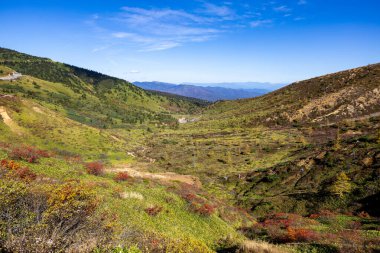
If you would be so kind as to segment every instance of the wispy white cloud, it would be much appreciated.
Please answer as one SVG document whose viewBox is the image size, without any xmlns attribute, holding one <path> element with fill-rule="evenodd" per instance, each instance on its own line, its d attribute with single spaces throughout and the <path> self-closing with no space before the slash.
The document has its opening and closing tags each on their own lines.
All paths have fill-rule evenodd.
<svg viewBox="0 0 380 253">
<path fill-rule="evenodd" d="M 125 21 L 135 25 L 144 24 L 151 23 L 149 22 L 156 21 L 165 22 L 176 21 L 180 22 L 191 21 L 197 23 L 204 23 L 210 20 L 209 18 L 189 13 L 181 10 L 165 9 L 149 9 L 130 7 L 126 6 L 121 8 L 123 12 L 119 17 Z"/>
<path fill-rule="evenodd" d="M 165 9 L 148 9 L 129 7 L 122 7 L 122 12 L 111 20 L 117 23 L 120 30 L 111 33 L 112 38 L 123 39 L 127 41 L 140 43 L 141 51 L 154 51 L 165 50 L 173 48 L 189 42 L 198 42 L 205 41 L 214 37 L 222 31 L 215 27 L 216 20 L 212 17 L 193 14 L 181 10 Z"/>
<path fill-rule="evenodd" d="M 152 44 L 140 50 L 140 52 L 148 52 L 157 51 L 161 51 L 178 47 L 182 44 L 181 43 L 172 41 L 159 41 L 157 42 Z"/>
<path fill-rule="evenodd" d="M 299 5 L 303 5 L 307 4 L 307 1 L 305 0 L 299 0 L 297 4 Z"/>
<path fill-rule="evenodd" d="M 235 17 L 236 16 L 234 10 L 232 10 L 225 2 L 225 5 L 217 5 L 209 3 L 204 3 L 204 5 L 201 11 L 199 12 L 212 15 L 228 20 L 233 20 Z M 227 4 L 229 5 L 233 4 L 231 3 Z"/>
<path fill-rule="evenodd" d="M 270 27 L 274 26 L 276 22 L 287 20 L 287 22 L 298 21 L 297 18 L 289 19 L 288 17 L 293 16 L 297 17 L 295 12 L 297 5 L 306 4 L 306 0 L 296 0 L 292 6 L 285 5 L 281 5 L 279 0 L 268 1 L 264 1 L 258 4 L 237 3 L 227 0 L 217 4 L 206 0 L 197 0 L 199 7 L 191 10 L 186 10 L 167 8 L 146 8 L 127 6 L 122 7 L 119 12 L 109 16 L 105 16 L 93 15 L 91 20 L 88 22 L 103 38 L 109 45 L 124 45 L 132 46 L 138 51 L 148 52 L 166 50 L 178 47 L 190 43 L 196 43 L 203 42 L 214 39 L 227 32 L 231 32 L 234 29 L 244 29 L 262 27 Z M 93 52 L 104 50 L 106 47 L 93 48 Z"/>
<path fill-rule="evenodd" d="M 289 12 L 293 9 L 291 9 L 285 5 L 280 6 L 276 7 L 273 9 L 277 12 Z"/>
<path fill-rule="evenodd" d="M 297 17 L 292 20 L 297 21 L 301 21 L 306 19 L 303 17 Z"/>
<path fill-rule="evenodd" d="M 134 42 L 143 43 L 150 43 L 154 41 L 154 40 L 155 39 L 144 36 L 139 35 L 139 34 L 123 32 L 115 32 L 110 35 L 113 37 L 119 39 L 127 39 Z"/>
<path fill-rule="evenodd" d="M 107 46 L 104 46 L 93 48 L 92 51 L 94 53 L 105 50 L 109 48 L 108 44 Z"/>
<path fill-rule="evenodd" d="M 268 26 L 272 25 L 273 21 L 274 20 L 268 19 L 266 20 L 260 20 L 252 21 L 250 24 L 251 27 L 255 28 L 257 27 Z"/>
</svg>

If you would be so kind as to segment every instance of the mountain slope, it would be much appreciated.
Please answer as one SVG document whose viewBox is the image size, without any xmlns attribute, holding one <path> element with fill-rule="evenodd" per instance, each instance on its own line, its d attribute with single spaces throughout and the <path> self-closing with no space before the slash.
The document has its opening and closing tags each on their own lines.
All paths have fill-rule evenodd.
<svg viewBox="0 0 380 253">
<path fill-rule="evenodd" d="M 145 139 L 154 137 L 157 132 L 177 128 L 176 114 L 200 109 L 200 104 L 193 100 L 147 92 L 124 81 L 82 69 L 2 49 L 0 68 L 0 76 L 17 71 L 23 75 L 15 80 L 0 80 L 0 248 L 0 252 L 153 252 L 201 252 L 208 253 L 228 247 L 223 242 L 229 238 L 236 246 L 245 239 L 235 228 L 242 222 L 249 224 L 253 222 L 252 217 L 205 192 L 200 184 L 185 184 L 177 178 L 195 178 L 167 173 L 154 174 L 146 171 L 152 164 L 138 162 L 133 149 L 145 148 Z M 233 218 L 223 214 L 228 212 Z M 152 175 L 147 178 L 140 175 Z"/>
<path fill-rule="evenodd" d="M 380 239 L 380 235 L 376 229 L 380 224 L 379 211 L 374 203 L 379 200 L 380 184 L 379 170 L 380 140 L 380 98 L 378 94 L 380 87 L 380 63 L 299 82 L 258 98 L 216 102 L 207 107 L 200 116 L 196 116 L 177 130 L 157 133 L 155 137 L 148 140 L 148 149 L 141 154 L 157 161 L 154 168 L 159 171 L 169 170 L 199 176 L 205 188 L 214 195 L 240 206 L 256 217 L 259 222 L 255 225 L 240 228 L 248 238 L 268 240 L 278 243 L 298 242 L 303 252 L 377 252 Z"/>
<path fill-rule="evenodd" d="M 326 124 L 346 119 L 366 116 L 379 112 L 380 106 L 380 64 L 375 64 L 367 66 L 327 75 L 295 83 L 261 97 L 253 99 L 220 102 L 210 106 L 208 113 L 210 119 L 226 120 L 231 117 L 230 124 L 238 123 L 246 126 L 263 125 L 286 125 L 304 123 Z"/>
<path fill-rule="evenodd" d="M 304 215 L 330 210 L 342 213 L 348 212 L 355 213 L 365 212 L 376 217 L 380 217 L 380 210 L 369 201 L 378 198 L 380 191 L 379 177 L 380 173 L 380 137 L 379 133 L 380 125 L 380 116 L 371 120 L 348 122 L 336 125 L 332 127 L 327 126 L 314 130 L 304 129 L 304 134 L 310 144 L 301 149 L 291 153 L 293 159 L 279 163 L 264 170 L 256 169 L 241 176 L 241 181 L 237 175 L 230 178 L 231 182 L 236 182 L 236 201 L 252 210 L 257 214 L 264 215 L 269 212 L 294 212 Z M 341 172 L 348 177 L 347 188 L 333 188 Z M 342 196 L 338 197 L 340 189 Z"/>
<path fill-rule="evenodd" d="M 0 76 L 17 71 L 23 75 L 12 80 L 0 80 L 0 251 L 13 252 L 52 252 L 56 251 L 87 252 L 236 252 L 242 244 L 241 252 L 257 252 L 257 242 L 242 242 L 248 239 L 259 239 L 286 245 L 280 248 L 269 245 L 271 251 L 289 252 L 376 252 L 380 241 L 378 200 L 380 189 L 379 165 L 380 145 L 380 121 L 377 91 L 379 87 L 379 64 L 299 82 L 259 98 L 218 102 L 211 105 L 202 101 L 143 90 L 124 81 L 94 72 L 3 49 L 1 51 Z M 185 123 L 177 123 L 178 117 L 186 117 Z"/>
<path fill-rule="evenodd" d="M 190 97 L 192 97 L 208 101 L 227 100 L 239 99 L 244 98 L 250 98 L 260 96 L 270 91 L 263 89 L 237 89 L 218 87 L 209 87 L 190 85 L 182 84 L 180 85 L 167 83 L 157 82 L 133 82 L 137 86 L 147 90 L 152 90 L 170 93 Z"/>
<path fill-rule="evenodd" d="M 156 94 L 148 93 L 128 82 L 92 71 L 65 64 L 55 62 L 49 59 L 45 58 L 36 57 L 6 49 L 0 47 L 0 64 L 20 73 L 26 76 L 18 80 L 14 81 L 16 85 L 5 81 L 1 83 L 2 92 L 15 92 L 47 103 L 59 105 L 65 108 L 68 115 L 73 119 L 89 125 L 107 127 L 124 126 L 133 125 L 138 122 L 145 123 L 176 124 L 176 119 L 169 115 L 170 112 L 186 113 L 197 109 L 200 106 L 188 100 L 184 100 L 179 98 L 170 98 Z"/>
</svg>

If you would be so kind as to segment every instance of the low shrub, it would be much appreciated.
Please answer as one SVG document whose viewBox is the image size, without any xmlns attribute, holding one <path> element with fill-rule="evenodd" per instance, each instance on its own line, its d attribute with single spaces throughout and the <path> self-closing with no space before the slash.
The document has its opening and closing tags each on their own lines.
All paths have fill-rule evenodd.
<svg viewBox="0 0 380 253">
<path fill-rule="evenodd" d="M 24 181 L 29 182 L 35 180 L 38 176 L 27 167 L 23 167 L 18 163 L 12 160 L 3 159 L 0 163 L 1 168 L 8 170 L 10 172 L 6 172 L 7 176 L 13 178 L 18 178 Z"/>
<path fill-rule="evenodd" d="M 304 228 L 313 225 L 319 225 L 318 221 L 300 216 L 301 215 L 286 213 L 276 213 L 267 216 L 263 221 L 255 225 L 249 232 L 257 234 L 263 236 L 268 236 L 272 242 L 277 242 L 281 243 L 296 242 L 311 242 L 319 239 L 319 234 L 309 229 Z"/>
<path fill-rule="evenodd" d="M 207 203 L 200 203 L 200 204 L 195 202 L 191 202 L 191 210 L 195 211 L 194 212 L 204 216 L 209 216 L 215 213 L 215 207 Z"/>
<path fill-rule="evenodd" d="M 36 179 L 37 177 L 38 176 L 27 167 L 23 167 L 15 171 L 15 175 L 19 178 L 25 181 L 32 181 Z"/>
<path fill-rule="evenodd" d="M 83 163 L 82 157 L 78 155 L 65 155 L 65 158 L 64 159 L 70 163 L 79 164 Z"/>
<path fill-rule="evenodd" d="M 128 173 L 126 172 L 119 172 L 115 177 L 115 181 L 119 182 L 128 180 L 129 178 L 130 180 L 130 177 Z"/>
<path fill-rule="evenodd" d="M 104 172 L 104 166 L 102 162 L 98 161 L 94 161 L 94 162 L 85 163 L 85 165 L 84 165 L 88 174 L 94 175 L 98 176 L 103 174 Z"/>
<path fill-rule="evenodd" d="M 358 215 L 358 217 L 363 218 L 371 218 L 371 217 L 367 212 L 363 211 L 361 211 Z"/>
<path fill-rule="evenodd" d="M 45 219 L 50 222 L 54 223 L 54 221 L 68 219 L 71 217 L 75 217 L 77 219 L 81 219 L 85 220 L 87 217 L 87 215 L 93 212 L 97 204 L 94 195 L 84 186 L 75 182 L 68 182 L 56 188 L 50 195 L 48 201 L 48 208 L 45 215 Z"/>
<path fill-rule="evenodd" d="M 185 201 L 189 203 L 189 209 L 194 212 L 204 216 L 209 216 L 216 212 L 216 206 L 214 205 L 209 201 L 205 198 L 200 196 L 200 190 L 196 187 L 192 185 L 186 184 L 182 184 L 179 189 L 174 189 L 174 192 L 181 196 Z"/>
<path fill-rule="evenodd" d="M 12 170 L 16 170 L 21 168 L 21 165 L 18 163 L 12 160 L 3 159 L 0 163 L 1 167 L 7 169 Z"/>
<path fill-rule="evenodd" d="M 312 219 L 305 218 L 300 215 L 296 214 L 288 213 L 276 213 L 274 214 L 268 215 L 262 223 L 263 226 L 276 226 L 283 229 L 287 229 L 289 226 L 293 227 L 297 227 L 311 225 L 317 225 L 318 223 L 319 222 Z"/>
<path fill-rule="evenodd" d="M 286 239 L 291 242 L 310 242 L 318 240 L 318 236 L 317 233 L 309 229 L 297 228 L 288 227 L 287 230 L 287 237 Z"/>
<path fill-rule="evenodd" d="M 157 215 L 161 212 L 163 208 L 160 206 L 154 205 L 156 206 L 152 206 L 145 209 L 145 211 L 148 215 L 152 216 L 156 216 Z"/>
<path fill-rule="evenodd" d="M 42 157 L 50 157 L 50 155 L 47 151 L 41 150 L 31 146 L 19 146 L 21 147 L 17 147 L 13 148 L 9 154 L 9 157 L 13 159 L 22 160 L 26 161 L 30 163 L 34 163 L 38 162 L 38 159 Z"/>
<path fill-rule="evenodd" d="M 0 178 L 0 252 L 38 252 L 42 253 L 55 252 L 91 252 L 99 246 L 108 246 L 111 239 L 112 230 L 105 225 L 108 218 L 96 213 L 97 202 L 94 194 L 89 191 L 85 186 L 77 182 L 69 182 L 61 185 L 39 184 L 35 184 L 27 185 L 23 182 L 13 179 Z"/>
<path fill-rule="evenodd" d="M 196 199 L 197 197 L 197 195 L 193 193 L 187 193 L 182 196 L 186 201 L 190 202 Z"/>
</svg>

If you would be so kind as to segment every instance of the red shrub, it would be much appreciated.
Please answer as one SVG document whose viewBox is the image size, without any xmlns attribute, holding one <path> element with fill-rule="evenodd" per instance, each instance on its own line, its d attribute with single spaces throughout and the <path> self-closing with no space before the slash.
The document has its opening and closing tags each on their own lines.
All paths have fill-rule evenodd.
<svg viewBox="0 0 380 253">
<path fill-rule="evenodd" d="M 332 217 L 336 216 L 336 213 L 333 212 L 329 210 L 324 210 L 320 211 L 319 215 L 321 216 L 328 217 Z"/>
<path fill-rule="evenodd" d="M 295 229 L 295 237 L 297 242 L 301 242 L 316 241 L 318 239 L 318 235 L 313 231 L 309 229 L 304 229 L 300 228 L 302 229 Z"/>
<path fill-rule="evenodd" d="M 99 161 L 94 161 L 96 162 L 90 162 L 85 164 L 85 167 L 88 173 L 92 175 L 97 175 L 95 176 L 102 175 L 104 172 L 104 167 L 103 163 Z"/>
<path fill-rule="evenodd" d="M 37 175 L 31 171 L 28 167 L 20 167 L 22 166 L 18 163 L 12 160 L 8 160 L 4 159 L 0 162 L 1 167 L 10 171 L 9 176 L 15 176 L 25 181 L 32 181 L 36 179 L 37 177 Z"/>
<path fill-rule="evenodd" d="M 2 159 L 4 160 L 1 160 L 0 164 L 2 168 L 3 166 L 5 168 L 7 166 L 8 162 L 6 159 Z"/>
<path fill-rule="evenodd" d="M 185 194 L 184 196 L 182 196 L 186 201 L 190 202 L 197 198 L 197 195 L 193 193 L 189 193 Z"/>
<path fill-rule="evenodd" d="M 36 149 L 35 150 L 35 151 L 38 156 L 48 158 L 46 157 L 51 157 L 51 154 L 48 152 L 44 150 Z"/>
<path fill-rule="evenodd" d="M 120 172 L 116 175 L 115 180 L 115 181 L 119 182 L 128 180 L 130 177 L 128 173 L 126 172 Z"/>
<path fill-rule="evenodd" d="M 145 209 L 145 211 L 148 215 L 152 216 L 156 216 L 157 215 L 161 212 L 163 208 L 160 206 L 156 206 L 158 205 L 150 207 L 149 207 Z"/>
<path fill-rule="evenodd" d="M 31 171 L 28 167 L 23 167 L 25 168 L 21 168 L 15 171 L 15 174 L 21 179 L 27 181 L 32 181 L 36 179 L 37 177 L 37 175 Z"/>
<path fill-rule="evenodd" d="M 212 215 L 215 211 L 215 207 L 209 204 L 205 203 L 200 204 L 196 203 L 192 202 L 194 203 L 191 203 L 191 209 L 195 212 L 199 214 L 204 216 L 208 216 Z"/>
<path fill-rule="evenodd" d="M 21 168 L 21 165 L 18 163 L 12 160 L 8 160 L 5 159 L 1 160 L 1 167 L 11 170 L 16 170 Z"/>
<path fill-rule="evenodd" d="M 362 227 L 362 225 L 360 221 L 353 221 L 349 223 L 348 226 L 349 229 L 360 230 Z"/>
<path fill-rule="evenodd" d="M 303 217 L 300 215 L 289 213 L 277 213 L 268 215 L 264 221 L 259 224 L 263 227 L 258 227 L 261 234 L 265 234 L 269 236 L 272 241 L 283 243 L 292 242 L 307 242 L 312 241 L 319 240 L 319 235 L 315 232 L 309 229 L 303 228 L 309 226 L 318 224 L 318 221 L 308 218 Z M 319 217 L 319 215 L 311 215 L 314 217 Z"/>
<path fill-rule="evenodd" d="M 287 230 L 287 240 L 292 241 L 290 242 L 295 242 L 297 239 L 296 230 L 291 227 L 288 227 Z"/>
<path fill-rule="evenodd" d="M 176 188 L 175 191 L 175 192 L 181 196 L 183 197 L 189 194 L 196 194 L 200 192 L 199 188 L 193 185 L 188 184 L 184 183 L 182 183 L 177 190 Z"/>
<path fill-rule="evenodd" d="M 34 147 L 28 146 L 23 146 L 19 147 L 13 148 L 9 155 L 12 159 L 24 160 L 30 163 L 36 163 L 40 157 L 50 157 L 49 153 L 46 151 L 40 150 Z"/>
<path fill-rule="evenodd" d="M 273 241 L 284 243 L 293 242 L 312 242 L 316 241 L 320 239 L 317 233 L 309 229 L 299 228 L 288 227 L 286 230 L 282 229 L 279 229 L 274 226 L 270 226 L 272 227 L 267 228 L 267 233 Z"/>
<path fill-rule="evenodd" d="M 205 198 L 200 196 L 201 193 L 199 188 L 193 185 L 182 183 L 179 188 L 169 188 L 173 191 L 182 197 L 183 199 L 189 203 L 189 209 L 194 212 L 200 214 L 200 215 L 209 216 L 214 213 L 216 209 L 214 205 L 210 204 L 210 201 Z"/>
<path fill-rule="evenodd" d="M 283 229 L 287 229 L 289 226 L 294 227 L 298 227 L 318 224 L 318 222 L 314 220 L 302 217 L 301 215 L 289 213 L 274 213 L 276 214 L 268 215 L 267 217 L 262 224 L 264 225 L 262 226 L 276 226 L 279 228 Z"/>
<path fill-rule="evenodd" d="M 0 147 L 3 148 L 9 148 L 10 146 L 10 144 L 8 143 L 0 142 Z"/>
<path fill-rule="evenodd" d="M 311 214 L 309 217 L 309 218 L 314 219 L 316 219 L 320 217 L 320 215 L 318 214 Z"/>
<path fill-rule="evenodd" d="M 363 211 L 361 212 L 357 215 L 361 218 L 370 218 L 370 216 L 367 212 Z"/>
<path fill-rule="evenodd" d="M 277 242 L 281 242 L 281 243 L 285 242 L 289 242 L 288 236 L 289 237 L 287 230 L 281 229 L 277 227 L 272 225 L 272 226 L 266 226 L 263 232 L 268 235 L 271 241 Z"/>
</svg>

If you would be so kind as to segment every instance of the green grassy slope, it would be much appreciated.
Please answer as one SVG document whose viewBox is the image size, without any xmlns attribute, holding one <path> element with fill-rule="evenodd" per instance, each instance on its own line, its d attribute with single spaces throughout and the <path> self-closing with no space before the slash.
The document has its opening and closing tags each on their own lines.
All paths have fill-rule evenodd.
<svg viewBox="0 0 380 253">
<path fill-rule="evenodd" d="M 198 111 L 201 105 L 196 101 L 146 92 L 124 81 L 74 67 L 2 49 L 0 54 L 2 75 L 17 71 L 23 74 L 21 78 L 11 81 L 0 81 L 0 161 L 0 185 L 1 191 L 0 198 L 11 199 L 16 196 L 15 202 L 1 202 L 0 213 L 17 211 L 22 203 L 30 201 L 40 206 L 36 209 L 22 208 L 28 217 L 45 217 L 51 215 L 48 200 L 54 197 L 54 190 L 62 187 L 69 192 L 78 188 L 91 189 L 88 193 L 96 198 L 96 211 L 77 228 L 84 237 L 76 243 L 88 247 L 84 252 L 95 249 L 108 251 L 120 244 L 127 253 L 129 248 L 137 247 L 146 252 L 150 249 L 161 248 L 161 252 L 211 252 L 215 249 L 229 247 L 224 241 L 238 245 L 245 237 L 235 230 L 239 224 L 252 224 L 253 218 L 205 192 L 201 188 L 189 186 L 176 181 L 164 181 L 129 177 L 126 181 L 115 181 L 116 172 L 108 171 L 116 164 L 125 166 L 136 162 L 132 151 L 137 147 L 143 147 L 146 138 L 156 132 L 175 128 L 177 124 L 176 116 Z M 41 227 L 48 229 L 53 222 L 47 223 L 42 219 L 24 220 L 23 213 L 0 223 L 0 251 L 4 248 L 18 251 L 21 246 L 24 250 L 42 252 L 60 249 L 68 250 L 59 240 L 73 240 L 67 228 L 56 227 L 57 238 L 48 238 L 40 231 Z M 29 146 L 49 151 L 50 157 L 41 157 L 35 162 L 28 162 L 12 155 L 16 149 L 25 150 L 27 155 L 32 155 Z M 97 177 L 86 172 L 85 164 L 90 161 L 101 161 L 108 170 Z M 65 219 L 70 221 L 70 207 L 76 203 L 66 201 L 66 197 L 58 198 L 65 207 L 62 211 Z M 83 228 L 93 226 L 108 229 L 106 233 L 102 231 L 86 241 L 92 234 Z M 19 240 L 22 234 L 31 238 L 46 238 L 38 244 L 37 240 Z M 8 167 L 9 163 L 17 164 L 21 168 Z M 85 196 L 77 204 L 85 205 Z M 73 195 L 82 198 L 81 192 Z M 12 227 L 20 222 L 20 227 Z M 13 195 L 6 194 L 14 191 Z M 5 229 L 9 225 L 12 229 Z M 70 245 L 77 245 L 71 241 Z"/>
<path fill-rule="evenodd" d="M 169 115 L 170 112 L 187 113 L 195 111 L 199 108 L 199 104 L 192 101 L 178 98 L 170 98 L 147 92 L 123 80 L 73 66 L 56 62 L 49 59 L 31 56 L 7 49 L 0 48 L 0 64 L 21 73 L 26 76 L 12 83 L 8 82 L 1 82 L 1 91 L 22 94 L 23 96 L 63 107 L 71 118 L 83 123 L 99 127 L 126 127 L 144 123 L 167 125 L 176 125 L 176 119 Z"/>
<path fill-rule="evenodd" d="M 163 171 L 168 170 L 199 176 L 207 191 L 228 201 L 239 205 L 247 209 L 261 220 L 274 213 L 287 212 L 307 216 L 324 212 L 328 210 L 336 215 L 350 213 L 349 220 L 364 224 L 371 223 L 368 229 L 354 231 L 361 240 L 353 243 L 352 247 L 357 251 L 371 252 L 372 249 L 360 249 L 365 240 L 379 240 L 379 234 L 374 229 L 379 223 L 378 218 L 367 220 L 356 216 L 364 212 L 379 218 L 378 210 L 369 202 L 378 200 L 379 188 L 378 165 L 380 148 L 379 143 L 380 65 L 378 64 L 299 82 L 262 97 L 251 99 L 218 102 L 205 109 L 202 115 L 194 115 L 195 122 L 180 125 L 179 129 L 159 131 L 147 140 L 148 148 L 141 153 L 141 160 L 146 156 L 155 160 L 155 166 L 150 170 Z M 285 243 L 294 240 L 300 242 L 304 239 L 284 239 L 289 232 L 281 222 L 277 222 L 278 227 L 259 229 L 249 227 L 247 236 Z M 306 239 L 319 244 L 331 244 L 331 240 L 325 238 L 329 232 L 337 236 L 336 241 L 345 240 L 344 230 L 334 230 L 337 221 L 332 221 L 321 234 L 314 228 L 299 227 L 300 231 L 307 233 L 315 239 Z M 348 186 L 341 197 L 331 188 L 336 187 L 338 177 L 342 172 L 348 177 Z M 271 234 L 273 230 L 277 230 L 280 234 Z M 339 242 L 337 248 L 341 248 L 344 243 Z"/>
</svg>

